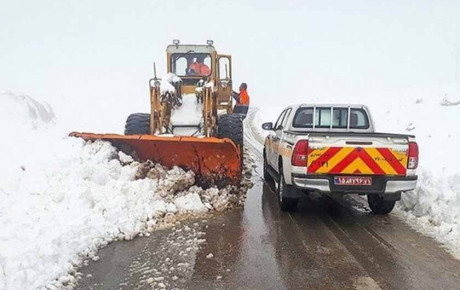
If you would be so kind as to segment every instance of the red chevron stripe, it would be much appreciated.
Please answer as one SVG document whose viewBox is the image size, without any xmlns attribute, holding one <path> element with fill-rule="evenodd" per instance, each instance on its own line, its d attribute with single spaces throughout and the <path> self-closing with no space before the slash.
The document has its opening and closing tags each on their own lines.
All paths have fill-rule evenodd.
<svg viewBox="0 0 460 290">
<path fill-rule="evenodd" d="M 398 175 L 405 175 L 406 173 L 406 168 L 402 165 L 401 164 L 394 155 L 388 148 L 376 148 L 378 151 L 385 159 L 390 165 L 396 171 Z"/>
<path fill-rule="evenodd" d="M 329 173 L 336 174 L 342 173 L 343 170 L 354 161 L 358 158 L 360 158 L 369 168 L 371 170 L 376 174 L 380 175 L 384 175 L 385 173 L 380 167 L 364 149 L 360 148 L 360 149 L 356 148 L 355 149 L 333 168 L 329 171 Z"/>
<path fill-rule="evenodd" d="M 356 154 L 357 150 L 356 148 L 352 151 L 341 161 L 333 168 L 328 172 L 334 174 L 340 173 L 352 162 L 357 158 Z"/>
<path fill-rule="evenodd" d="M 319 157 L 319 158 L 312 162 L 308 168 L 308 172 L 310 173 L 314 173 L 326 162 L 330 159 L 342 149 L 341 147 L 331 147 Z"/>
<path fill-rule="evenodd" d="M 359 151 L 358 150 L 358 155 L 363 161 L 374 173 L 374 174 L 381 175 L 385 175 L 385 173 L 381 168 L 375 161 L 368 153 L 368 152 L 363 149 Z"/>
</svg>

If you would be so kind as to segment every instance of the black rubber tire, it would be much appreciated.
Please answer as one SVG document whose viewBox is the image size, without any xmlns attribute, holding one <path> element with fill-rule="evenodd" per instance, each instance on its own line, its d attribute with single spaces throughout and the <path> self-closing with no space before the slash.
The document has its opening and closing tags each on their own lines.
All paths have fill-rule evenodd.
<svg viewBox="0 0 460 290">
<path fill-rule="evenodd" d="M 266 156 L 265 151 L 264 149 L 263 156 L 263 176 L 265 181 L 269 182 L 273 181 L 273 179 L 268 170 L 268 163 L 266 159 Z"/>
<path fill-rule="evenodd" d="M 130 115 L 129 115 L 126 122 L 125 127 L 125 134 L 127 135 L 144 134 L 150 134 L 150 114 L 144 113 L 134 113 Z"/>
<path fill-rule="evenodd" d="M 240 145 L 241 148 L 243 148 L 243 119 L 240 117 L 242 116 L 225 114 L 219 117 L 218 124 L 218 138 L 228 138 L 232 140 L 236 145 Z"/>
<path fill-rule="evenodd" d="M 234 142 L 239 148 L 240 158 L 240 168 L 243 173 L 243 152 L 244 154 L 243 145 L 243 140 L 244 136 L 243 131 L 243 119 L 238 115 L 232 115 L 226 114 L 219 117 L 218 122 L 218 138 L 228 138 Z"/>
<path fill-rule="evenodd" d="M 376 214 L 386 214 L 390 213 L 393 209 L 395 205 L 396 201 L 392 200 L 384 200 L 383 197 L 382 197 L 377 194 L 369 194 L 368 196 L 367 194 L 368 202 L 369 206 L 373 213 Z"/>
<path fill-rule="evenodd" d="M 280 172 L 280 176 L 277 189 L 276 191 L 279 204 L 281 211 L 286 212 L 292 212 L 296 210 L 298 202 L 298 198 L 286 198 L 283 193 L 288 191 L 295 190 L 297 189 L 292 186 L 293 185 L 287 185 L 284 179 L 283 173 L 281 168 Z"/>
</svg>

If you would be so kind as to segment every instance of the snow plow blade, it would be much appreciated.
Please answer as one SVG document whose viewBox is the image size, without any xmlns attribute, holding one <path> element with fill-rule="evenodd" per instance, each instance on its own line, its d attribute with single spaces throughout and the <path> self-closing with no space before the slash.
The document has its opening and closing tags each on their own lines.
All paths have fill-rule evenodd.
<svg viewBox="0 0 460 290">
<path fill-rule="evenodd" d="M 221 139 L 213 137 L 208 138 L 172 136 L 135 135 L 101 134 L 72 132 L 69 135 L 73 137 L 79 137 L 87 141 L 94 140 L 103 140 L 111 142 L 114 146 L 128 154 L 134 149 L 141 161 L 151 160 L 153 162 L 158 163 L 169 168 L 177 166 L 187 170 L 191 170 L 195 173 L 198 184 L 205 185 L 216 185 L 220 187 L 230 184 L 238 184 L 241 179 L 241 158 L 239 148 L 229 139 L 225 138 Z"/>
</svg>

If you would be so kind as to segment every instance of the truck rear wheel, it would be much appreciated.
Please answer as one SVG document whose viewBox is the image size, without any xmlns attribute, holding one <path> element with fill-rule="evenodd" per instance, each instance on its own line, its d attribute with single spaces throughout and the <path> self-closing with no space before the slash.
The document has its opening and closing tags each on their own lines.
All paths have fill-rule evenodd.
<svg viewBox="0 0 460 290">
<path fill-rule="evenodd" d="M 291 185 L 287 185 L 284 179 L 283 172 L 281 168 L 280 172 L 278 185 L 277 190 L 278 201 L 280 206 L 281 211 L 285 212 L 289 212 L 294 211 L 297 207 L 298 202 L 298 198 L 287 198 L 286 195 L 289 195 L 289 191 L 295 190 L 295 188 Z"/>
<path fill-rule="evenodd" d="M 392 200 L 386 200 L 378 194 L 369 194 L 368 196 L 367 194 L 368 202 L 369 206 L 373 213 L 378 214 L 386 214 L 390 213 L 393 209 L 396 201 Z"/>
<path fill-rule="evenodd" d="M 144 113 L 134 113 L 130 115 L 129 115 L 126 122 L 125 127 L 125 134 L 127 135 L 142 134 L 150 134 L 150 114 Z"/>
</svg>

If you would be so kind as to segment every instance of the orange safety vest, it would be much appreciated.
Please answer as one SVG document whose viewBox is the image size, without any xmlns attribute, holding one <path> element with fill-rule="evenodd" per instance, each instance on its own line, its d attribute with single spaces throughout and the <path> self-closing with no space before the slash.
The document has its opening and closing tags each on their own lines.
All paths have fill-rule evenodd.
<svg viewBox="0 0 460 290">
<path fill-rule="evenodd" d="M 250 100 L 249 96 L 246 90 L 241 90 L 239 96 L 239 100 L 238 104 L 240 105 L 249 106 Z"/>
<path fill-rule="evenodd" d="M 195 72 L 195 74 L 200 75 L 206 76 L 210 74 L 210 70 L 208 66 L 204 64 L 201 64 L 197 62 L 195 62 L 191 64 L 189 68 L 194 70 Z"/>
<path fill-rule="evenodd" d="M 200 75 L 206 76 L 210 74 L 210 70 L 208 66 L 204 64 L 201 64 L 200 69 Z"/>
<path fill-rule="evenodd" d="M 200 66 L 201 65 L 197 62 L 192 63 L 189 67 L 189 69 L 195 70 L 193 71 L 197 74 L 199 74 Z"/>
</svg>

